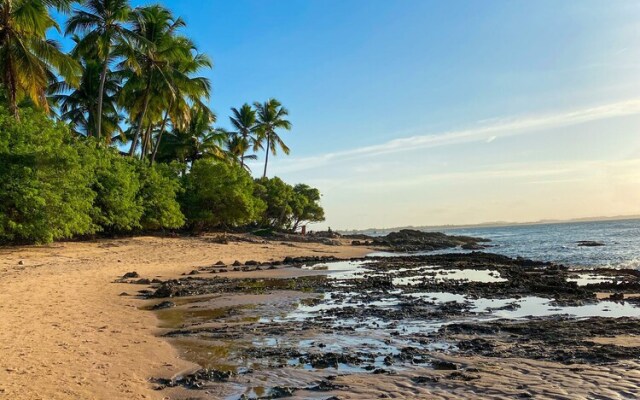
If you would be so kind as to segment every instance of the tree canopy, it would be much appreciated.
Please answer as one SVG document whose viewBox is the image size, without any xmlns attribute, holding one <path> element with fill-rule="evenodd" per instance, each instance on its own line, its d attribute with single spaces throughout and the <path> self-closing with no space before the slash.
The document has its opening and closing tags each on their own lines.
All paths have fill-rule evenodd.
<svg viewBox="0 0 640 400">
<path fill-rule="evenodd" d="M 290 152 L 280 133 L 291 129 L 288 110 L 274 97 L 263 102 L 248 102 L 230 110 L 229 129 L 216 125 L 218 119 L 209 106 L 212 87 L 205 73 L 214 66 L 209 56 L 199 51 L 193 40 L 184 33 L 187 22 L 162 5 L 131 6 L 128 0 L 13 0 L 0 2 L 0 236 L 0 242 L 42 242 L 89 235 L 173 229 L 246 229 L 264 227 L 296 231 L 302 224 L 325 219 L 318 190 L 303 184 L 292 186 L 277 177 L 267 178 L 269 155 Z M 67 54 L 47 35 L 53 30 L 70 38 L 76 46 Z M 261 179 L 253 180 L 249 166 L 258 156 L 264 149 L 264 169 Z M 54 12 L 66 18 L 60 23 L 53 18 Z"/>
</svg>

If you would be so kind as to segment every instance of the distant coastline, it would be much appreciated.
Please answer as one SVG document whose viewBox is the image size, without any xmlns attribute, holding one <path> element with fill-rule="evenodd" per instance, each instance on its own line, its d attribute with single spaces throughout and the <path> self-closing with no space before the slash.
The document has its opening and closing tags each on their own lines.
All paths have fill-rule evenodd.
<svg viewBox="0 0 640 400">
<path fill-rule="evenodd" d="M 593 217 L 587 217 L 567 219 L 561 220 L 549 219 L 534 221 L 519 222 L 497 221 L 474 224 L 429 225 L 417 226 L 403 226 L 387 228 L 371 228 L 355 230 L 336 230 L 342 234 L 348 234 L 369 233 L 374 232 L 378 234 L 383 234 L 404 229 L 411 229 L 427 231 L 450 230 L 476 228 L 491 228 L 498 227 L 521 226 L 544 225 L 561 224 L 587 222 L 594 222 L 634 220 L 640 219 L 640 215 L 634 215 L 603 216 Z"/>
</svg>

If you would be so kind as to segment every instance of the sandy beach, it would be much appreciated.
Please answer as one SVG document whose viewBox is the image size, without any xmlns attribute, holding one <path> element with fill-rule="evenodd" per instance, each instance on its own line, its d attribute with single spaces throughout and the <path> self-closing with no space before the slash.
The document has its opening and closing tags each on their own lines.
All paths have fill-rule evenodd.
<svg viewBox="0 0 640 400">
<path fill-rule="evenodd" d="M 197 267 L 211 265 L 220 260 L 226 262 L 254 260 L 261 261 L 278 260 L 288 256 L 317 255 L 333 255 L 337 257 L 355 257 L 365 255 L 370 250 L 360 247 L 297 243 L 284 244 L 232 242 L 228 244 L 213 243 L 207 236 L 198 238 L 168 238 L 142 237 L 90 242 L 66 242 L 42 246 L 13 247 L 0 249 L 0 370 L 0 398 L 16 399 L 163 399 L 165 394 L 153 391 L 148 379 L 155 375 L 170 376 L 196 366 L 178 358 L 176 352 L 167 341 L 157 337 L 157 320 L 153 313 L 140 311 L 144 301 L 118 294 L 135 290 L 132 285 L 111 283 L 127 272 L 135 271 L 144 276 L 167 278 L 176 277 Z"/>
<path fill-rule="evenodd" d="M 195 391 L 181 387 L 158 389 L 152 378 L 171 378 L 199 370 L 198 355 L 183 356 L 178 340 L 162 338 L 160 334 L 178 326 L 157 317 L 164 314 L 143 310 L 160 300 L 143 300 L 131 296 L 149 286 L 114 282 L 133 270 L 144 278 L 164 280 L 183 277 L 191 271 L 211 269 L 215 262 L 278 261 L 288 256 L 334 256 L 338 258 L 362 257 L 373 249 L 349 245 L 331 246 L 313 243 L 261 242 L 233 241 L 220 245 L 214 235 L 195 238 L 168 238 L 144 237 L 7 248 L 1 249 L 0 278 L 0 399 L 230 399 L 228 388 Z M 474 398 L 510 399 L 531 397 L 541 399 L 637 398 L 640 385 L 640 365 L 633 358 L 606 364 L 572 364 L 508 356 L 502 358 L 429 352 L 431 360 L 455 364 L 455 370 L 426 368 L 422 364 L 401 368 L 399 372 L 340 374 L 335 377 L 303 369 L 293 369 L 284 373 L 267 369 L 237 379 L 249 387 L 272 379 L 292 385 L 331 378 L 331 386 L 320 393 L 300 389 L 290 399 L 361 399 L 384 398 L 410 399 L 423 398 L 443 399 Z M 195 299 L 210 309 L 219 310 L 226 307 L 257 306 L 256 313 L 272 308 L 285 309 L 301 299 L 312 298 L 312 294 L 294 290 L 269 290 L 255 294 L 233 293 Z M 288 267 L 284 268 L 221 272 L 215 266 L 216 274 L 201 272 L 197 276 L 205 280 L 214 277 L 235 279 L 311 277 L 327 272 Z M 638 346 L 638 336 L 626 334 L 618 337 L 593 337 L 593 343 L 623 346 Z M 203 327 L 222 334 L 235 328 L 243 329 L 244 324 L 207 322 Z M 166 313 L 181 309 L 180 304 Z"/>
</svg>

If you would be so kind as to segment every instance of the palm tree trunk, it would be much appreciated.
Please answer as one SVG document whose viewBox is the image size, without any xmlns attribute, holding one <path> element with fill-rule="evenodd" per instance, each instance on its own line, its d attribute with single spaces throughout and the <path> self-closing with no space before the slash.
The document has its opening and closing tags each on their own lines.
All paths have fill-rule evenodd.
<svg viewBox="0 0 640 400">
<path fill-rule="evenodd" d="M 245 151 L 243 150 L 241 154 L 241 168 L 244 169 L 244 163 Z"/>
<path fill-rule="evenodd" d="M 140 160 L 144 160 L 146 156 L 149 151 L 150 139 L 153 126 L 154 125 L 150 123 L 145 132 L 142 139 L 142 147 L 141 151 Z"/>
<path fill-rule="evenodd" d="M 97 128 L 96 133 L 98 141 L 100 141 L 101 135 L 102 119 L 103 105 L 104 89 L 108 67 L 108 62 L 109 54 L 105 58 L 103 67 L 100 78 L 99 95 L 98 99 L 97 124 Z"/>
<path fill-rule="evenodd" d="M 147 87 L 145 91 L 145 98 L 143 108 L 138 119 L 138 122 L 135 135 L 134 136 L 131 147 L 129 151 L 129 156 L 133 158 L 142 129 L 142 123 L 146 113 L 148 107 L 150 94 L 151 84 L 151 75 L 148 80 Z"/>
<path fill-rule="evenodd" d="M 14 71 L 12 61 L 10 55 L 7 59 L 7 63 L 5 71 L 5 75 L 6 89 L 7 94 L 9 103 L 9 110 L 16 120 L 19 121 L 19 116 L 17 102 L 17 90 Z"/>
<path fill-rule="evenodd" d="M 266 178 L 268 161 L 270 149 L 271 134 L 269 132 L 267 135 L 267 142 L 266 151 L 265 164 L 264 169 L 263 178 Z"/>
<path fill-rule="evenodd" d="M 165 111 L 165 115 L 159 132 L 158 137 L 154 146 L 150 162 L 151 165 L 153 165 L 162 137 L 166 124 L 168 120 L 168 111 L 169 110 Z"/>
</svg>

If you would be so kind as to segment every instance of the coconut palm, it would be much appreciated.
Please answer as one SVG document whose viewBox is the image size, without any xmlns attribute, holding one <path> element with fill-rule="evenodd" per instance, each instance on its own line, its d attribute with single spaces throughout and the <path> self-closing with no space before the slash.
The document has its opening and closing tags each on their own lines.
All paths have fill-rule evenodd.
<svg viewBox="0 0 640 400">
<path fill-rule="evenodd" d="M 175 40 L 181 41 L 183 46 L 191 50 L 186 52 L 186 56 L 169 65 L 165 70 L 168 79 L 158 80 L 159 87 L 154 91 L 155 95 L 150 102 L 149 107 L 151 114 L 155 116 L 156 120 L 161 120 L 160 128 L 157 134 L 151 155 L 151 164 L 154 161 L 166 127 L 170 120 L 172 127 L 185 128 L 190 121 L 191 110 L 194 106 L 212 115 L 204 103 L 209 97 L 211 89 L 210 81 L 205 77 L 191 76 L 203 68 L 212 67 L 211 61 L 206 55 L 199 53 L 190 41 L 180 37 Z M 151 148 L 152 138 L 148 137 L 148 145 L 143 152 L 143 157 Z"/>
<path fill-rule="evenodd" d="M 125 99 L 123 103 L 127 105 L 135 131 L 129 152 L 130 157 L 134 155 L 139 140 L 143 131 L 149 132 L 151 124 L 146 118 L 151 99 L 152 89 L 158 86 L 158 81 L 163 81 L 170 88 L 174 89 L 173 74 L 168 72 L 173 64 L 189 57 L 193 45 L 185 45 L 189 40 L 185 38 L 178 38 L 177 30 L 186 25 L 181 18 L 175 18 L 170 11 L 158 5 L 153 5 L 146 7 L 136 8 L 132 14 L 132 31 L 137 35 L 143 38 L 146 44 L 142 46 L 136 46 L 129 49 L 124 49 L 124 58 L 122 66 L 130 69 L 134 73 L 129 79 L 124 87 Z"/>
<path fill-rule="evenodd" d="M 205 158 L 209 157 L 224 160 L 228 158 L 227 153 L 223 148 L 224 140 L 226 136 L 226 132 L 214 128 L 215 116 L 210 110 L 198 107 L 194 107 L 190 110 L 191 116 L 188 125 L 182 128 L 175 128 L 166 134 L 165 140 L 160 143 L 157 156 L 158 160 L 163 162 L 178 161 L 183 164 L 187 164 L 201 158 Z"/>
<path fill-rule="evenodd" d="M 127 26 L 131 11 L 128 0 L 87 0 L 84 4 L 85 10 L 76 10 L 67 22 L 66 34 L 82 33 L 83 37 L 77 44 L 74 52 L 82 55 L 88 53 L 94 54 L 101 65 L 99 81 L 99 88 L 97 92 L 97 111 L 95 121 L 95 136 L 100 139 L 102 134 L 103 110 L 105 91 L 105 86 L 110 63 L 117 54 L 114 50 L 119 46 L 136 41 L 137 37 Z"/>
<path fill-rule="evenodd" d="M 238 163 L 241 167 L 250 172 L 251 170 L 247 164 L 246 165 L 246 160 L 257 160 L 257 154 L 247 154 L 247 151 L 251 150 L 251 148 L 246 146 L 246 141 L 236 132 L 230 131 L 232 132 L 227 132 L 227 138 L 225 141 L 225 145 L 226 151 L 230 159 Z"/>
<path fill-rule="evenodd" d="M 256 147 L 257 141 L 254 135 L 256 128 L 256 112 L 249 104 L 245 103 L 239 110 L 235 108 L 231 108 L 232 114 L 230 117 L 230 121 L 235 130 L 233 141 L 233 152 L 239 156 L 241 167 L 244 167 L 245 153 L 251 148 Z"/>
<path fill-rule="evenodd" d="M 98 102 L 102 67 L 100 62 L 90 58 L 82 58 L 81 63 L 83 70 L 81 81 L 77 88 L 70 88 L 66 81 L 60 81 L 53 84 L 48 88 L 51 94 L 50 100 L 60 112 L 60 118 L 69 122 L 70 126 L 78 135 L 89 136 L 95 131 L 96 121 L 100 115 L 103 119 L 103 131 L 106 142 L 110 142 L 114 134 L 123 135 L 119 124 L 121 119 L 116 102 L 116 97 L 120 90 L 121 77 L 119 73 L 108 71 L 103 87 L 104 95 L 102 112 L 99 112 Z"/>
<path fill-rule="evenodd" d="M 77 62 L 61 51 L 58 43 L 46 38 L 46 32 L 51 28 L 60 30 L 58 25 L 48 12 L 48 6 L 55 6 L 61 9 L 69 7 L 70 1 L 56 0 L 5 0 L 0 2 L 0 72 L 0 82 L 6 93 L 9 109 L 15 118 L 19 118 L 18 109 L 18 102 L 24 98 L 28 99 L 36 106 L 49 110 L 46 93 L 49 83 L 55 81 L 56 73 L 60 75 L 72 85 L 77 84 L 78 78 L 79 66 Z"/>
<path fill-rule="evenodd" d="M 263 103 L 253 103 L 257 113 L 257 124 L 256 131 L 258 134 L 258 142 L 266 141 L 266 151 L 263 178 L 266 178 L 269 155 L 271 152 L 275 157 L 278 146 L 285 154 L 289 154 L 290 150 L 278 135 L 275 129 L 282 129 L 291 130 L 291 123 L 284 118 L 288 115 L 288 111 L 277 99 L 270 99 Z"/>
</svg>

